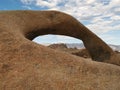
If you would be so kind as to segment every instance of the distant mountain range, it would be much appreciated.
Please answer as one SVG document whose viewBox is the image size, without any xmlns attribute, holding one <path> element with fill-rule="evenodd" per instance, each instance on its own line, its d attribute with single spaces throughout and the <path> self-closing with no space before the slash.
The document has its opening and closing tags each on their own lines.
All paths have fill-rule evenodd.
<svg viewBox="0 0 120 90">
<path fill-rule="evenodd" d="M 64 44 L 69 48 L 77 48 L 78 49 L 85 48 L 83 43 L 56 43 L 59 44 Z M 119 51 L 120 53 L 120 45 L 116 45 L 108 44 L 114 51 Z M 51 44 L 44 44 L 42 45 L 48 46 Z"/>
<path fill-rule="evenodd" d="M 72 43 L 74 44 L 70 43 L 72 44 L 66 44 L 68 48 L 77 48 L 78 49 L 85 48 L 83 43 Z M 120 45 L 115 45 L 109 44 L 110 47 L 115 51 L 119 51 L 120 53 Z"/>
<path fill-rule="evenodd" d="M 78 49 L 85 48 L 83 43 L 66 43 L 67 47 L 70 48 L 77 48 Z"/>
<path fill-rule="evenodd" d="M 113 45 L 109 44 L 110 47 L 115 51 L 119 51 L 120 53 L 120 45 Z"/>
</svg>

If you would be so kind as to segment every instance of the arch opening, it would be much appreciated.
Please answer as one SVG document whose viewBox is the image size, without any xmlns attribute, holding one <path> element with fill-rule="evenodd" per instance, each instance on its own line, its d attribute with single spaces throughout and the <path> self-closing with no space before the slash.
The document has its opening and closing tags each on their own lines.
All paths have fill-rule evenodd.
<svg viewBox="0 0 120 90">
<path fill-rule="evenodd" d="M 63 35 L 56 35 L 52 34 L 48 34 L 46 35 L 42 35 L 35 37 L 32 41 L 39 44 L 46 45 L 55 44 L 59 43 L 70 44 L 79 44 L 83 43 L 82 40 L 72 37 Z"/>
</svg>

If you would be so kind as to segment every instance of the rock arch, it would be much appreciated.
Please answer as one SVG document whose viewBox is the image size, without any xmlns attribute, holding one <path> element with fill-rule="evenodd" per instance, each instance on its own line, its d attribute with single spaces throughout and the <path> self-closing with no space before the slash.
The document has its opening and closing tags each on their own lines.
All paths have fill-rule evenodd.
<svg viewBox="0 0 120 90">
<path fill-rule="evenodd" d="M 55 11 L 10 11 L 9 14 L 9 18 L 6 14 L 8 13 L 4 12 L 2 13 L 6 19 L 6 23 L 11 24 L 8 26 L 12 26 L 11 31 L 15 30 L 16 29 L 17 34 L 23 36 L 30 40 L 31 40 L 38 36 L 39 35 L 53 34 L 60 35 L 64 35 L 74 37 L 82 40 L 86 48 L 90 54 L 93 60 L 97 61 L 101 61 L 103 62 L 111 59 L 111 57 L 115 55 L 115 54 L 111 48 L 103 41 L 97 36 L 93 33 L 87 28 L 74 18 L 71 16 L 61 12 Z M 11 19 L 12 20 L 8 22 L 9 19 Z M 10 29 L 9 27 L 5 27 L 7 28 Z M 4 21 L 5 23 L 5 19 L 3 19 Z M 1 20 L 2 22 L 2 17 Z"/>
</svg>

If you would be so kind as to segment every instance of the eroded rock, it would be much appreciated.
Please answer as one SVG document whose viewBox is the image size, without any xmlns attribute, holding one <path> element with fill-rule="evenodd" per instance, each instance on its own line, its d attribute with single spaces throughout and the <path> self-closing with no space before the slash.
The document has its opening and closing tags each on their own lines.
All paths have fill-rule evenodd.
<svg viewBox="0 0 120 90">
<path fill-rule="evenodd" d="M 107 44 L 106 44 L 99 38 L 79 22 L 71 16 L 68 15 L 60 12 L 54 11 L 1 11 L 0 14 L 0 90 L 81 90 L 118 90 L 120 89 L 120 67 L 116 65 L 111 64 L 107 64 L 112 63 L 120 65 L 119 61 L 118 59 L 114 60 L 115 54 L 108 46 Z M 87 60 L 67 53 L 63 52 L 56 51 L 44 46 L 36 44 L 31 41 L 34 38 L 39 35 L 43 35 L 46 34 L 55 34 L 71 36 L 77 38 L 81 39 L 84 43 L 85 46 L 89 52 L 94 61 Z M 108 63 L 95 62 L 97 61 L 101 61 L 105 62 L 107 61 Z"/>
</svg>

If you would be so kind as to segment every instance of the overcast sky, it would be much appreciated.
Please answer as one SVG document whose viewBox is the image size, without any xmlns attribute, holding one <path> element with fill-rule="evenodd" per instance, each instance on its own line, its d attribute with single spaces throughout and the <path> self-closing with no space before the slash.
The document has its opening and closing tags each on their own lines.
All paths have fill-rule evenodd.
<svg viewBox="0 0 120 90">
<path fill-rule="evenodd" d="M 69 14 L 73 16 L 77 19 L 87 27 L 93 32 L 95 33 L 107 43 L 112 44 L 120 45 L 120 0 L 0 0 L 0 10 L 58 10 Z M 79 43 L 80 41 L 80 40 L 68 37 L 61 36 L 57 36 L 48 35 L 44 36 L 38 37 L 33 41 L 35 41 L 39 43 L 55 43 L 59 42 L 70 43 Z"/>
</svg>

